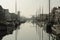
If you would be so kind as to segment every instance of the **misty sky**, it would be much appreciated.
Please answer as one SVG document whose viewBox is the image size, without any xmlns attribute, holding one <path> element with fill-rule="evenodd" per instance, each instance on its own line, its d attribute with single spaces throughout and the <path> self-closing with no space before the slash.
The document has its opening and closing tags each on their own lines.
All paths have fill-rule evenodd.
<svg viewBox="0 0 60 40">
<path fill-rule="evenodd" d="M 48 13 L 48 0 L 17 0 L 17 6 L 19 7 L 17 7 L 20 12 L 21 10 L 21 15 L 23 16 L 30 17 L 36 13 L 36 10 L 39 10 L 37 9 L 42 8 L 43 5 L 44 13 Z M 3 8 L 8 9 L 9 9 L 10 12 L 15 12 L 15 0 L 0 0 L 0 5 L 4 6 L 3 7 Z M 60 2 L 59 4 L 59 0 L 51 0 L 51 8 L 53 8 L 55 6 L 59 6 Z"/>
<path fill-rule="evenodd" d="M 17 9 L 20 11 L 21 11 L 21 15 L 26 17 L 31 17 L 31 16 L 36 14 L 36 11 L 38 11 L 38 9 L 43 7 L 44 10 L 43 11 L 44 11 L 44 13 L 48 13 L 48 0 L 17 0 Z M 15 12 L 15 0 L 0 0 L 0 5 L 2 5 L 2 6 L 4 9 L 9 9 L 9 12 Z M 55 6 L 57 7 L 60 6 L 59 4 L 60 4 L 60 0 L 51 0 L 51 10 Z M 32 35 L 33 38 L 34 38 L 33 40 L 35 40 L 35 38 L 38 39 L 36 37 L 35 29 L 31 29 L 29 26 L 30 29 L 29 29 L 31 33 L 30 34 Z M 22 33 L 21 33 L 22 31 L 20 32 L 22 36 L 24 36 L 23 38 L 27 38 L 24 35 L 22 35 Z M 28 29 L 26 28 L 26 30 L 23 30 L 23 31 L 26 31 Z M 33 33 L 35 36 L 33 36 Z M 29 34 L 29 32 L 27 32 Z M 29 38 L 28 36 L 27 37 Z M 21 39 L 24 40 L 24 39 Z M 32 31 L 32 30 L 34 30 Z M 23 33 L 24 34 L 24 32 Z M 33 31 L 34 31 L 34 32 Z M 26 33 L 25 34 L 26 34 Z M 32 33 L 32 34 L 31 34 Z M 35 34 L 34 33 L 35 33 Z M 31 36 L 30 36 L 31 37 Z M 12 37 L 13 38 L 13 37 Z M 8 39 L 8 38 L 7 39 Z M 4 39 L 5 40 L 5 39 Z M 28 39 L 27 40 L 28 40 Z"/>
</svg>

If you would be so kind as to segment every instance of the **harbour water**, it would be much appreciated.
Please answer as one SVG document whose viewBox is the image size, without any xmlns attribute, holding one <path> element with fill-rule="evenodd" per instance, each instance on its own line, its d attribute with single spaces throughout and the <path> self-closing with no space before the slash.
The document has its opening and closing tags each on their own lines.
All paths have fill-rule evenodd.
<svg viewBox="0 0 60 40">
<path fill-rule="evenodd" d="M 49 35 L 45 32 L 42 30 L 43 29 L 37 26 L 36 28 L 36 24 L 32 24 L 31 22 L 27 22 L 23 24 L 21 24 L 20 28 L 17 33 L 17 40 L 49 40 Z M 15 40 L 15 35 L 16 37 L 15 32 L 14 30 L 13 34 L 5 36 L 2 40 Z M 52 40 L 51 38 L 50 40 Z M 43 32 L 42 33 L 42 31 L 43 31 Z"/>
</svg>

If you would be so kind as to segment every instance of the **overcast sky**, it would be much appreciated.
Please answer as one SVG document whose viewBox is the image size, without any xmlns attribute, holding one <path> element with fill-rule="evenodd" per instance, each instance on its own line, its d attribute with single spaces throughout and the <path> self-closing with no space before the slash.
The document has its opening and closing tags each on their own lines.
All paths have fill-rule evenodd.
<svg viewBox="0 0 60 40">
<path fill-rule="evenodd" d="M 39 10 L 37 9 L 42 8 L 43 5 L 44 13 L 48 13 L 48 0 L 17 0 L 17 6 L 19 7 L 17 7 L 20 12 L 21 10 L 21 15 L 27 17 L 31 17 L 31 16 L 36 14 L 36 12 L 35 14 L 36 10 Z M 15 12 L 15 0 L 0 0 L 0 6 L 1 4 L 3 8 L 8 9 L 9 9 L 10 12 Z M 53 8 L 55 6 L 59 6 L 60 2 L 59 4 L 60 1 L 58 0 L 51 0 L 51 8 Z"/>
<path fill-rule="evenodd" d="M 17 0 L 17 6 L 18 6 L 17 8 L 19 11 L 21 11 L 21 15 L 26 17 L 31 17 L 31 16 L 36 14 L 36 12 L 38 9 L 43 7 L 44 10 L 44 13 L 48 13 L 48 0 Z M 9 9 L 9 12 L 15 12 L 15 0 L 0 0 L 0 5 L 2 5 L 3 8 L 5 9 Z M 26 34 L 27 35 L 25 32 L 26 32 L 26 30 L 31 30 L 26 33 L 31 34 L 32 33 L 32 37 L 30 36 L 29 37 L 27 36 L 28 37 L 28 39 L 27 39 L 28 40 L 29 38 L 32 39 L 33 36 L 33 40 L 37 40 L 36 33 L 35 33 L 35 29 L 32 28 L 32 29 L 30 28 L 31 26 L 30 26 L 30 23 L 29 25 L 30 27 L 29 27 L 30 29 L 27 29 L 28 26 L 26 25 L 26 28 L 25 28 L 26 30 L 23 29 L 24 32 L 21 31 L 20 34 L 22 34 L 20 36 L 23 35 L 22 37 L 23 39 L 22 40 L 25 40 L 26 38 L 23 34 Z M 59 4 L 60 4 L 60 0 L 51 0 L 51 9 L 55 6 L 57 7 L 60 6 Z M 25 25 L 23 25 L 22 27 L 25 27 Z M 22 39 L 19 37 L 19 39 Z M 11 38 L 13 38 L 12 36 Z M 5 38 L 8 39 L 8 38 Z M 32 30 L 34 30 L 32 31 Z M 34 31 L 34 32 L 33 31 Z M 35 34 L 34 33 L 35 33 Z M 33 34 L 34 34 L 34 35 Z M 10 36 L 9 36 L 10 37 Z M 24 37 L 23 36 L 24 36 Z M 31 37 L 31 38 L 30 37 Z M 4 39 L 5 40 L 5 39 Z M 12 40 L 13 40 L 13 39 Z"/>
</svg>

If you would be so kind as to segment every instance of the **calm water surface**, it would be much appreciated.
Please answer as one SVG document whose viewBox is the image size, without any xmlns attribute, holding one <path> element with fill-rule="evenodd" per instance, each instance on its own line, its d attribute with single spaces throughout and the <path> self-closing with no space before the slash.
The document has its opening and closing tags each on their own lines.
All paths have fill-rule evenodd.
<svg viewBox="0 0 60 40">
<path fill-rule="evenodd" d="M 17 40 L 42 40 L 42 28 L 41 28 L 37 26 L 37 29 L 35 24 L 33 25 L 30 21 L 29 23 L 27 22 L 21 25 L 19 30 L 18 31 Z M 13 34 L 5 36 L 2 40 L 15 40 L 15 32 L 14 30 Z M 48 40 L 49 39 L 48 34 L 43 31 L 43 40 Z"/>
</svg>

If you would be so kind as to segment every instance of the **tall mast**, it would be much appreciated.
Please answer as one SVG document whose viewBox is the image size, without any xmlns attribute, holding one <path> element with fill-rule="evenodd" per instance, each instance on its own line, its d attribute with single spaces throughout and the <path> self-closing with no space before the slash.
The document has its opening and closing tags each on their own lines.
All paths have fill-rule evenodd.
<svg viewBox="0 0 60 40">
<path fill-rule="evenodd" d="M 49 22 L 50 20 L 50 0 L 49 1 Z"/>
<path fill-rule="evenodd" d="M 37 34 L 37 23 L 36 25 L 36 36 Z M 37 19 L 37 10 L 36 12 L 36 21 Z"/>
<path fill-rule="evenodd" d="M 49 1 L 49 23 L 50 21 L 50 0 Z M 49 35 L 49 40 L 50 40 L 50 33 Z"/>
<path fill-rule="evenodd" d="M 15 0 L 15 14 L 17 14 L 17 0 Z M 18 30 L 16 28 L 15 35 L 15 40 L 17 40 L 17 32 Z M 17 18 L 16 17 L 16 19 L 17 19 Z"/>
<path fill-rule="evenodd" d="M 17 15 L 17 0 L 15 0 L 15 12 Z"/>
<path fill-rule="evenodd" d="M 43 21 L 43 6 L 42 8 L 42 23 Z M 43 26 L 42 28 L 42 40 L 43 40 Z"/>
</svg>

